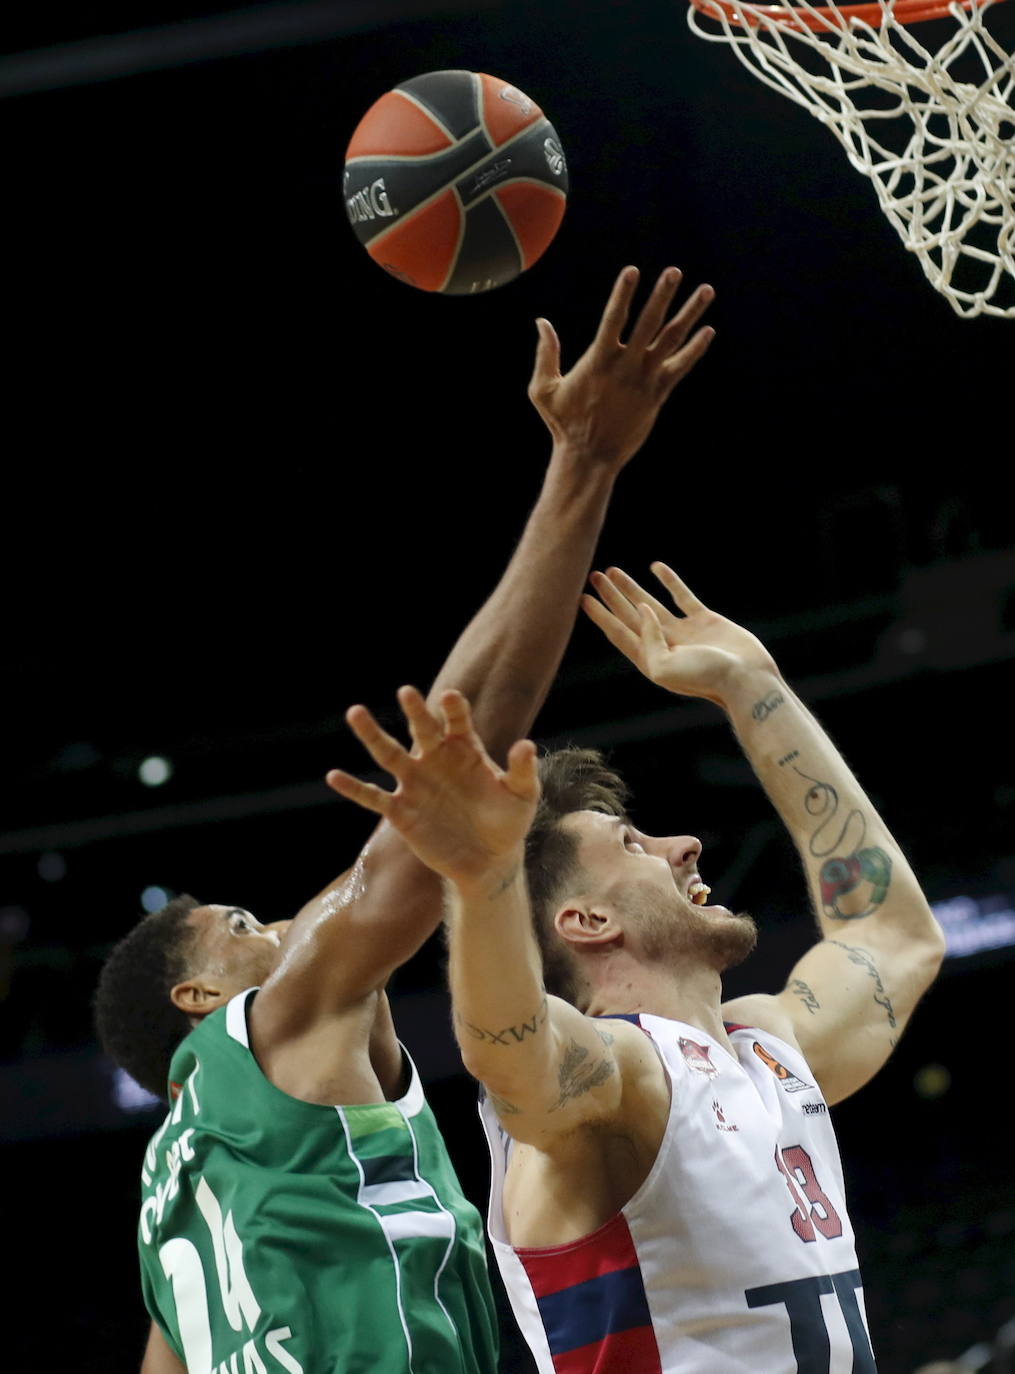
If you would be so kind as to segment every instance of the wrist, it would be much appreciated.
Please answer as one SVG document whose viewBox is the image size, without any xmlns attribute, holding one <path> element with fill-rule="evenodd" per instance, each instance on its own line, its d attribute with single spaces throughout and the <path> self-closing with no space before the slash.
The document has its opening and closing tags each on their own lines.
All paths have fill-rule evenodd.
<svg viewBox="0 0 1015 1374">
<path fill-rule="evenodd" d="M 617 453 L 604 450 L 601 446 L 569 437 L 554 435 L 548 474 L 555 475 L 558 481 L 574 483 L 575 487 L 585 490 L 591 486 L 610 491 L 624 463 L 622 456 Z"/>
<path fill-rule="evenodd" d="M 525 889 L 524 860 L 524 846 L 520 847 L 504 855 L 492 856 L 487 862 L 476 865 L 448 879 L 449 885 L 459 902 L 470 906 L 489 905 L 505 898 L 512 898 Z"/>
<path fill-rule="evenodd" d="M 764 718 L 777 704 L 775 697 L 785 699 L 791 691 L 777 668 L 752 665 L 731 665 L 718 686 L 719 703 L 724 711 L 733 718 Z"/>
</svg>

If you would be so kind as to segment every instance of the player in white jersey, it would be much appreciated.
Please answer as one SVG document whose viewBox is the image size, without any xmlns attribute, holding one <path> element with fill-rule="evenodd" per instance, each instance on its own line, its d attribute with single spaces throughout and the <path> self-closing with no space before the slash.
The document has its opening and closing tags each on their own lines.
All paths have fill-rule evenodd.
<svg viewBox="0 0 1015 1374">
<path fill-rule="evenodd" d="M 415 744 L 408 754 L 359 706 L 348 721 L 373 756 L 398 782 L 391 794 L 336 772 L 335 790 L 388 818 L 423 860 L 446 878 L 450 898 L 449 965 L 456 1030 L 466 1066 L 487 1089 L 482 1111 L 494 1157 L 489 1229 L 514 1310 L 542 1374 L 870 1374 L 875 1368 L 829 1107 L 859 1089 L 884 1064 L 943 958 L 943 936 L 904 856 L 832 744 L 753 635 L 705 607 L 668 567 L 653 568 L 675 603 L 675 614 L 617 568 L 592 578 L 601 599 L 584 598 L 590 617 L 652 681 L 676 693 L 707 698 L 722 707 L 801 855 L 817 914 L 820 938 L 794 967 L 782 993 L 722 1001 L 721 974 L 751 953 L 757 934 L 752 918 L 710 905 L 698 870 L 702 844 L 691 835 L 650 838 L 629 821 L 624 784 L 592 750 L 561 751 L 537 763 L 531 742 L 517 742 L 503 771 L 484 754 L 462 695 L 445 692 L 436 715 L 413 688 L 399 693 Z"/>
</svg>

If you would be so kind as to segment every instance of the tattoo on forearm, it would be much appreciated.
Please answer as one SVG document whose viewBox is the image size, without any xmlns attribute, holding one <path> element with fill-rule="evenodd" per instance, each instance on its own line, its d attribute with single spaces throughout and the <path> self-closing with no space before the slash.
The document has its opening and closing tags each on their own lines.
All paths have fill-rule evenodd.
<svg viewBox="0 0 1015 1374">
<path fill-rule="evenodd" d="M 829 943 L 844 949 L 850 961 L 865 970 L 874 983 L 874 1002 L 884 1009 L 889 1026 L 892 1030 L 897 1030 L 897 1019 L 891 1002 L 880 975 L 870 954 L 863 947 L 853 946 L 832 939 Z M 897 1042 L 897 1037 L 893 1037 L 890 1042 L 894 1046 Z"/>
<path fill-rule="evenodd" d="M 752 709 L 752 718 L 758 722 L 763 722 L 783 704 L 785 699 L 779 691 L 772 691 L 765 697 L 757 702 Z"/>
<path fill-rule="evenodd" d="M 559 1099 L 551 1110 L 557 1110 L 571 1100 L 588 1092 L 608 1079 L 616 1070 L 615 1061 L 610 1057 L 599 1058 L 587 1063 L 590 1051 L 573 1039 L 565 1051 L 559 1071 Z"/>
<path fill-rule="evenodd" d="M 508 874 L 489 895 L 489 900 L 494 900 L 509 888 L 515 882 L 518 872 L 518 865 L 508 873 Z"/>
<path fill-rule="evenodd" d="M 812 1015 L 820 1009 L 820 1004 L 815 994 L 807 983 L 799 979 L 792 979 L 789 985 L 793 994 L 799 998 Z"/>
<path fill-rule="evenodd" d="M 459 1013 L 454 1014 L 456 1022 L 475 1039 L 489 1043 L 508 1047 L 522 1042 L 529 1035 L 535 1036 L 547 1020 L 548 1011 L 545 993 L 541 1003 L 530 1019 L 522 1021 L 518 1024 L 497 1030 L 477 1026 L 467 1020 Z"/>
<path fill-rule="evenodd" d="M 809 853 L 816 859 L 824 860 L 818 873 L 822 909 L 828 918 L 838 920 L 855 920 L 870 915 L 882 905 L 890 888 L 892 860 L 882 848 L 875 846 L 865 847 L 867 825 L 861 810 L 853 807 L 843 818 L 840 814 L 840 798 L 835 786 L 811 777 L 794 765 L 793 770 L 809 785 L 804 800 L 805 810 L 817 823 L 809 839 Z"/>
<path fill-rule="evenodd" d="M 799 750 L 793 750 L 778 760 L 778 767 L 783 767 L 799 757 Z"/>
</svg>

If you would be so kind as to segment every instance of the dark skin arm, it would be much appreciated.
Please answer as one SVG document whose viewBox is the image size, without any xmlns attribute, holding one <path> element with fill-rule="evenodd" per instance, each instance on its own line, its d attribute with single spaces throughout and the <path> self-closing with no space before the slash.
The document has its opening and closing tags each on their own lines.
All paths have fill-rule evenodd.
<svg viewBox="0 0 1015 1374">
<path fill-rule="evenodd" d="M 699 288 L 675 314 L 670 311 L 681 278 L 674 268 L 663 273 L 624 342 L 637 272 L 627 268 L 617 279 L 593 343 L 568 373 L 560 374 L 560 345 L 548 321 L 539 321 L 539 342 L 529 396 L 553 436 L 552 453 L 540 495 L 501 581 L 456 643 L 430 691 L 431 703 L 452 685 L 471 698 L 476 731 L 494 758 L 503 758 L 512 741 L 529 732 L 562 659 L 616 478 L 646 439 L 667 396 L 707 350 L 713 331 L 696 327 L 712 296 L 710 287 Z M 382 821 L 351 868 L 300 911 L 289 930 L 280 962 L 254 1002 L 250 1021 L 255 1048 L 264 1069 L 277 1085 L 302 1096 L 303 1063 L 333 1041 L 335 1028 L 369 1003 L 372 1015 L 371 1062 L 385 1092 L 394 1092 L 401 1066 L 382 990 L 388 978 L 437 928 L 444 908 L 440 880 L 416 857 L 393 827 Z"/>
<path fill-rule="evenodd" d="M 186 1374 L 186 1367 L 171 1350 L 157 1324 L 152 1322 L 140 1372 L 140 1374 Z"/>
</svg>

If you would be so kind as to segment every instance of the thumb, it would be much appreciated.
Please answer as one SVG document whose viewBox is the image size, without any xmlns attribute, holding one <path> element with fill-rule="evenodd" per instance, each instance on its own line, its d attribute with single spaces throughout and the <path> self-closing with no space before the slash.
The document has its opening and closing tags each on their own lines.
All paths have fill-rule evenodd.
<svg viewBox="0 0 1015 1374">
<path fill-rule="evenodd" d="M 551 323 L 546 318 L 537 318 L 536 323 L 538 338 L 531 387 L 540 388 L 560 377 L 560 346 L 559 339 Z"/>
<path fill-rule="evenodd" d="M 518 741 L 509 749 L 505 782 L 509 790 L 516 796 L 528 801 L 537 800 L 539 793 L 539 784 L 536 763 L 537 751 L 534 743 L 527 739 Z"/>
</svg>

